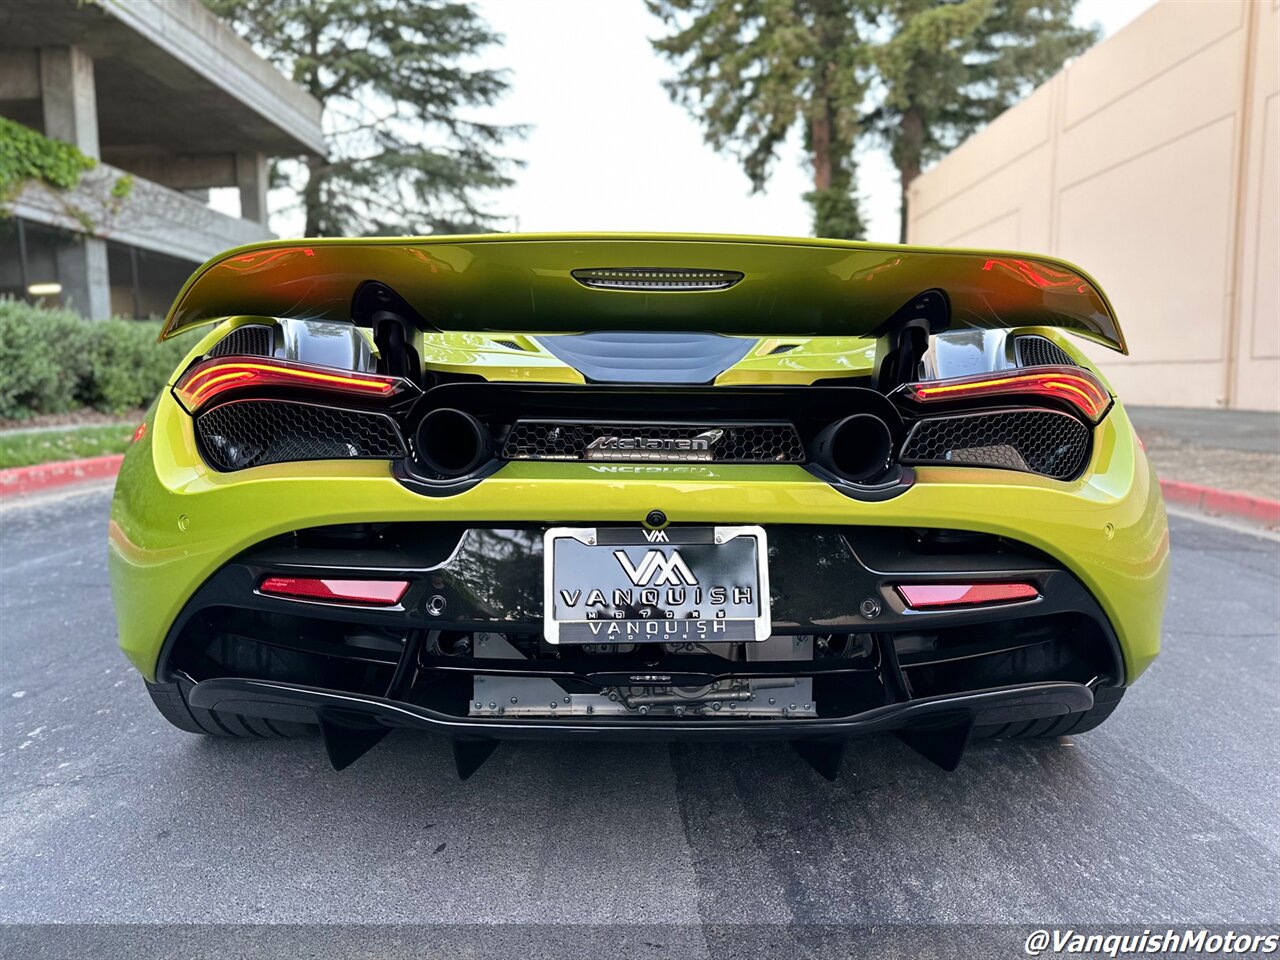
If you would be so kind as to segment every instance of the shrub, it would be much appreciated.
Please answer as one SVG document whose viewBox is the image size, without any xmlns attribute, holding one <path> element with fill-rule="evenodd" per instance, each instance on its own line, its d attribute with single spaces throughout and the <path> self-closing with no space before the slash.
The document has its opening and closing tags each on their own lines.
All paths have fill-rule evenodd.
<svg viewBox="0 0 1280 960">
<path fill-rule="evenodd" d="M 87 370 L 86 354 L 88 341 L 84 320 L 73 311 L 57 309 L 39 309 L 18 301 L 0 299 L 0 418 L 23 419 L 35 414 L 63 412 L 78 406 L 77 389 Z"/>
<path fill-rule="evenodd" d="M 0 418 L 18 420 L 44 413 L 59 413 L 85 406 L 116 413 L 146 405 L 159 391 L 187 349 L 187 343 L 156 343 L 160 323 L 117 318 L 105 321 L 88 321 L 71 310 L 39 308 L 20 301 L 0 299 Z"/>
<path fill-rule="evenodd" d="M 92 324 L 86 356 L 87 370 L 77 392 L 84 404 L 108 412 L 121 412 L 147 405 L 164 384 L 185 352 L 184 344 L 156 343 L 160 322 L 114 318 Z"/>
</svg>

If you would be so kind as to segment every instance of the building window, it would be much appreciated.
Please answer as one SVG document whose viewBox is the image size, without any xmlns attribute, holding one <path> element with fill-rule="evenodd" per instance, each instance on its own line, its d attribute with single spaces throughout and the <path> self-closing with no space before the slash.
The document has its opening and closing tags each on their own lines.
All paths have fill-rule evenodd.
<svg viewBox="0 0 1280 960">
<path fill-rule="evenodd" d="M 165 317 L 178 293 L 199 264 L 141 249 L 136 249 L 137 268 L 137 300 L 139 309 L 135 316 L 144 317 Z"/>
<path fill-rule="evenodd" d="M 23 253 L 20 243 L 20 220 L 0 217 L 0 298 L 23 299 L 26 295 L 26 285 L 23 263 Z"/>
<path fill-rule="evenodd" d="M 54 307 L 64 306 L 64 299 L 59 267 L 59 253 L 78 243 L 77 237 L 70 232 L 15 218 L 0 219 L 0 296 L 6 296 Z"/>
<path fill-rule="evenodd" d="M 114 314 L 142 319 L 165 316 L 178 292 L 196 267 L 195 263 L 108 240 L 107 248 L 111 295 L 111 309 Z"/>
</svg>

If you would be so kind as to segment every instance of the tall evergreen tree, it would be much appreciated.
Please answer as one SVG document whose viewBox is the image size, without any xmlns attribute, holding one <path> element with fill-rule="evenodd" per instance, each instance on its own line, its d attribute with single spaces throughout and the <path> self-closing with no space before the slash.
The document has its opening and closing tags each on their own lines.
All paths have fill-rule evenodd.
<svg viewBox="0 0 1280 960">
<path fill-rule="evenodd" d="M 906 239 L 908 189 L 926 163 L 942 155 L 1060 70 L 1066 60 L 1086 50 L 1097 38 L 1094 30 L 1078 28 L 1070 22 L 1077 0 L 879 0 L 865 7 L 872 20 L 868 34 L 880 38 L 870 52 L 881 100 L 864 122 L 887 146 L 899 175 L 901 203 L 900 241 Z"/>
<path fill-rule="evenodd" d="M 782 144 L 798 122 L 801 126 L 813 177 L 813 190 L 804 196 L 813 209 L 815 235 L 856 239 L 864 235 L 855 189 L 853 149 L 858 132 L 859 108 L 865 96 L 864 46 L 855 12 L 859 0 L 646 0 L 650 11 L 662 19 L 671 32 L 652 44 L 677 66 L 678 76 L 664 85 L 672 97 L 701 121 L 707 142 L 716 150 L 736 153 L 755 191 L 763 190 Z"/>
<path fill-rule="evenodd" d="M 328 157 L 276 163 L 273 180 L 295 188 L 305 215 L 307 236 L 450 232 L 489 227 L 495 218 L 480 208 L 477 194 L 512 183 L 506 174 L 513 162 L 496 154 L 505 142 L 523 131 L 464 118 L 467 111 L 495 103 L 509 86 L 502 70 L 474 69 L 464 64 L 500 39 L 466 3 L 443 0 L 204 0 L 213 11 L 228 20 L 252 45 L 322 104 Z"/>
<path fill-rule="evenodd" d="M 860 136 L 874 136 L 886 145 L 899 175 L 902 204 L 901 239 L 905 239 L 907 191 L 924 166 L 1002 112 L 1096 40 L 1095 33 L 1070 23 L 1076 0 L 646 0 L 671 32 L 653 45 L 678 66 L 678 76 L 665 84 L 669 92 L 701 121 L 712 147 L 738 153 L 756 191 L 765 185 L 778 148 L 797 119 L 802 120 L 816 187 L 806 198 L 813 206 L 816 235 L 857 238 L 864 232 L 857 208 L 853 150 Z"/>
</svg>

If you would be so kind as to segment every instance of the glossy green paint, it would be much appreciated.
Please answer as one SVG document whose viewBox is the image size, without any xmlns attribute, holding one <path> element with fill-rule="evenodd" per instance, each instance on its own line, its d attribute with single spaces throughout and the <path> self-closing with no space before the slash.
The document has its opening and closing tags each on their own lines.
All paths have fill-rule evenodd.
<svg viewBox="0 0 1280 960">
<path fill-rule="evenodd" d="M 512 349 L 485 335 L 449 332 L 445 333 L 423 333 L 417 345 L 423 364 L 427 369 L 440 372 L 479 375 L 491 381 L 560 383 L 585 384 L 583 375 L 544 348 L 535 337 L 517 335 L 511 339 L 520 344 L 520 349 Z"/>
<path fill-rule="evenodd" d="M 568 333 L 595 330 L 705 331 L 746 336 L 876 336 L 890 319 L 928 290 L 945 290 L 952 328 L 1004 328 L 1039 325 L 1064 328 L 1123 352 L 1126 347 L 1112 308 L 1098 285 L 1082 269 L 1060 260 L 1030 254 L 869 244 L 848 241 L 705 235 L 615 234 L 507 234 L 420 238 L 321 239 L 255 244 L 226 252 L 198 269 L 181 291 L 167 319 L 164 336 L 236 313 L 337 321 L 350 321 L 353 295 L 363 282 L 374 279 L 395 288 L 437 331 L 466 332 Z M 574 269 L 623 267 L 734 270 L 744 278 L 729 289 L 714 291 L 665 290 L 660 292 L 590 289 L 573 278 Z"/>
<path fill-rule="evenodd" d="M 443 521 L 637 524 L 650 509 L 661 509 L 675 522 L 931 526 L 989 532 L 1023 541 L 1060 560 L 1092 590 L 1119 634 L 1129 683 L 1144 670 L 1157 653 L 1168 563 L 1168 535 L 1158 485 L 1122 408 L 1117 405 L 1097 428 L 1091 467 L 1080 481 L 1060 482 L 1021 473 L 959 467 L 918 469 L 918 483 L 898 498 L 876 504 L 851 500 L 797 466 L 739 466 L 512 463 L 466 493 L 441 499 L 416 495 L 395 481 L 385 461 L 324 461 L 272 465 L 230 474 L 215 473 L 200 462 L 189 417 L 166 392 L 149 413 L 147 433 L 126 454 L 116 489 L 110 525 L 109 567 L 121 646 L 139 671 L 152 679 L 165 632 L 195 589 L 227 560 L 265 538 L 305 527 L 346 522 Z"/>
</svg>

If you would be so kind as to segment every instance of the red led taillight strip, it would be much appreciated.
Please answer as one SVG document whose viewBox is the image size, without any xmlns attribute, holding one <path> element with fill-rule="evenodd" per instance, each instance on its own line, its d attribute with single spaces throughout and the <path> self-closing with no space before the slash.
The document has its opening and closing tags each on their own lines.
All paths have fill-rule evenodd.
<svg viewBox="0 0 1280 960">
<path fill-rule="evenodd" d="M 320 578 L 305 578 L 272 576 L 264 579 L 259 586 L 259 592 L 276 596 L 328 602 L 389 606 L 397 605 L 409 587 L 409 582 L 400 580 L 355 580 Z"/>
<path fill-rule="evenodd" d="M 899 585 L 896 589 L 910 609 L 933 609 L 972 606 L 1033 600 L 1039 597 L 1039 590 L 1031 583 L 981 583 L 977 584 L 923 584 Z"/>
<path fill-rule="evenodd" d="M 1081 368 L 1044 366 L 1031 371 L 1002 374 L 988 374 L 937 381 L 910 383 L 902 388 L 909 397 L 918 403 L 976 401 L 995 396 L 1047 397 L 1067 402 L 1092 422 L 1097 422 L 1110 406 L 1111 398 L 1105 387 L 1089 372 Z"/>
<path fill-rule="evenodd" d="M 375 398 L 388 398 L 408 388 L 407 382 L 396 377 L 316 367 L 275 360 L 230 357 L 207 360 L 193 367 L 183 375 L 174 388 L 176 396 L 188 411 L 193 413 L 223 394 L 233 391 L 242 392 L 265 388 L 300 388 Z"/>
</svg>

